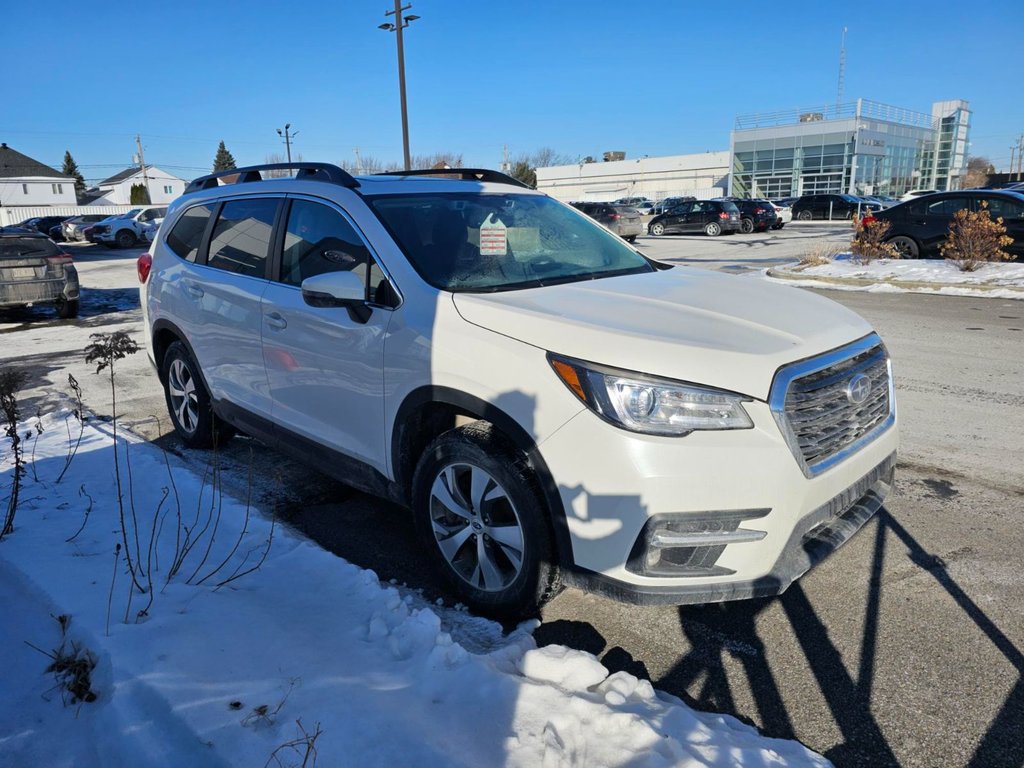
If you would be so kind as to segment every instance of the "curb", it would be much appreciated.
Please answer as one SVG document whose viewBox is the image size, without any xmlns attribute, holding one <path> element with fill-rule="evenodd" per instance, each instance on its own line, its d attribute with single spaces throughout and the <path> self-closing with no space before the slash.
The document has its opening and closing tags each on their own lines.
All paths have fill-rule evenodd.
<svg viewBox="0 0 1024 768">
<path fill-rule="evenodd" d="M 1024 288 L 1013 286 L 1006 286 L 983 284 L 942 283 L 923 281 L 913 281 L 885 278 L 879 279 L 843 277 L 826 277 L 810 275 L 798 275 L 788 271 L 781 271 L 769 268 L 766 272 L 766 276 L 777 279 L 798 281 L 807 281 L 838 285 L 862 287 L 866 288 L 875 285 L 883 284 L 910 290 L 919 290 L 923 289 L 938 292 L 944 289 L 964 289 L 984 292 L 1007 291 L 1019 294 L 1024 299 Z"/>
</svg>

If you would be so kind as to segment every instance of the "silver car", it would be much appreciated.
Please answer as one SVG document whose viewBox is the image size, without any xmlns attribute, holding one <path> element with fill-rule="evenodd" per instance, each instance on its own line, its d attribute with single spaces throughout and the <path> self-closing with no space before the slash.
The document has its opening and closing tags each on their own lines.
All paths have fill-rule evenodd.
<svg viewBox="0 0 1024 768">
<path fill-rule="evenodd" d="M 19 228 L 0 228 L 0 308 L 20 307 L 43 303 L 51 303 L 55 306 L 58 316 L 63 319 L 77 317 L 79 309 L 79 280 L 71 256 L 65 253 L 47 237 L 39 233 Z"/>
</svg>

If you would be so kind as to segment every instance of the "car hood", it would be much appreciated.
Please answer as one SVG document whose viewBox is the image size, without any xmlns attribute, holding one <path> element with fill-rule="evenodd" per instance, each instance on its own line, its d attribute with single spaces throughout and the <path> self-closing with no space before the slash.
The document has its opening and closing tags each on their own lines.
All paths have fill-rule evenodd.
<svg viewBox="0 0 1024 768">
<path fill-rule="evenodd" d="M 720 388 L 766 400 L 776 371 L 782 365 L 839 347 L 872 332 L 869 324 L 847 308 L 815 294 L 746 277 L 723 275 L 695 268 L 677 267 L 670 270 L 490 294 L 454 293 L 454 303 L 460 315 L 470 323 L 558 354 L 605 365 Z"/>
</svg>

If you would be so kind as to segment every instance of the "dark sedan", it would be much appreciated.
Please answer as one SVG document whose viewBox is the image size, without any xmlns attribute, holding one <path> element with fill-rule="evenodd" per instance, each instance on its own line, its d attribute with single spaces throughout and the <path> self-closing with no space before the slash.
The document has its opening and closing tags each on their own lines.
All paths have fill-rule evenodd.
<svg viewBox="0 0 1024 768">
<path fill-rule="evenodd" d="M 850 195 L 842 194 L 816 194 L 802 196 L 792 206 L 793 219 L 803 221 L 809 221 L 813 219 L 850 219 L 857 215 L 863 215 L 882 209 L 881 205 L 877 203 L 869 203 Z"/>
<path fill-rule="evenodd" d="M 978 210 L 982 202 L 986 202 L 992 218 L 1002 218 L 1008 234 L 1014 241 L 1006 250 L 1018 260 L 1024 259 L 1024 194 L 1005 190 L 963 190 L 933 194 L 904 202 L 876 213 L 864 221 L 876 220 L 890 222 L 890 228 L 886 236 L 903 258 L 920 258 L 939 255 L 939 247 L 948 235 L 950 223 L 957 212 L 964 209 Z"/>
</svg>

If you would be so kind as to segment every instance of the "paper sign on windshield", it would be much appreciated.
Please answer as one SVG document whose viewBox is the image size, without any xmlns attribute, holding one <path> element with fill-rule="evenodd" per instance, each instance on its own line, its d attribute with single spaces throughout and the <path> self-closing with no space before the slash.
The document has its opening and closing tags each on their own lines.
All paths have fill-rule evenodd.
<svg viewBox="0 0 1024 768">
<path fill-rule="evenodd" d="M 480 242 L 480 255 L 487 255 L 502 256 L 507 254 L 507 229 L 505 224 L 499 220 L 493 220 L 494 213 L 488 215 L 487 219 L 481 224 L 479 232 Z"/>
</svg>

